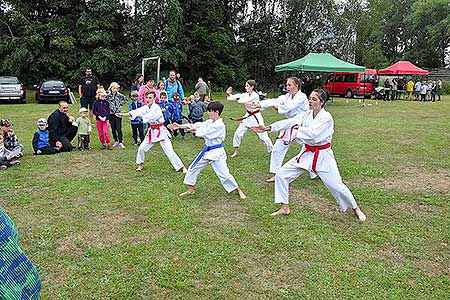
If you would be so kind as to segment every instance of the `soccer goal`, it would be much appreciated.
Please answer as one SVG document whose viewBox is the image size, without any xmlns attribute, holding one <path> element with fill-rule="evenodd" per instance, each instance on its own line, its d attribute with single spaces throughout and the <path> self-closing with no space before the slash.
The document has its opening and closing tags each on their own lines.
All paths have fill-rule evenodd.
<svg viewBox="0 0 450 300">
<path fill-rule="evenodd" d="M 156 80 L 155 85 L 159 82 L 160 78 L 160 57 L 158 56 L 154 56 L 156 57 L 143 58 L 142 61 L 141 72 L 144 76 L 145 79 L 145 65 L 147 61 L 156 60 L 157 67 L 156 68 Z"/>
</svg>

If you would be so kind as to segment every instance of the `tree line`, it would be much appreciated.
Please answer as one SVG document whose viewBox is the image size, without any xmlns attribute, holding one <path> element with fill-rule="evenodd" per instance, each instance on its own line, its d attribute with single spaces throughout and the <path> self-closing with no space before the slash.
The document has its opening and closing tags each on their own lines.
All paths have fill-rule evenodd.
<svg viewBox="0 0 450 300">
<path fill-rule="evenodd" d="M 121 0 L 3 0 L 0 6 L 0 75 L 16 75 L 29 84 L 50 77 L 60 78 L 77 85 L 83 66 L 91 66 L 98 77 L 107 82 L 116 80 L 125 85 L 140 71 L 142 57 L 160 56 L 163 70 L 176 69 L 187 82 L 194 82 L 200 76 L 211 80 L 218 86 L 239 84 L 250 77 L 264 86 L 280 83 L 286 75 L 273 72 L 275 65 L 297 59 L 311 52 L 328 52 L 341 59 L 371 68 L 383 68 L 401 59 L 409 60 L 423 68 L 445 67 L 450 43 L 450 8 L 447 0 L 369 0 L 365 1 L 347 0 L 275 0 L 271 1 L 255 0 L 208 0 L 133 0 L 130 7 Z"/>
</svg>

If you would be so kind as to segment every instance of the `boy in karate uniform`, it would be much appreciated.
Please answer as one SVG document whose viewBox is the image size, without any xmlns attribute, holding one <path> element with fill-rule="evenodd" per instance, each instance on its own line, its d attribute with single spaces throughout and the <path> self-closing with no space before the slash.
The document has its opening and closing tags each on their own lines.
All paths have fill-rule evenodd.
<svg viewBox="0 0 450 300">
<path fill-rule="evenodd" d="M 240 200 L 243 200 L 247 197 L 239 187 L 236 181 L 229 171 L 226 161 L 227 157 L 223 145 L 226 135 L 226 128 L 224 123 L 220 116 L 223 110 L 223 104 L 217 101 L 215 101 L 208 104 L 206 109 L 208 114 L 209 119 L 205 121 L 192 124 L 186 124 L 180 125 L 175 123 L 168 126 L 172 129 L 186 129 L 195 132 L 195 136 L 205 138 L 205 146 L 201 152 L 190 166 L 184 180 L 184 184 L 188 185 L 188 190 L 179 196 L 195 194 L 195 190 L 194 186 L 200 173 L 207 165 L 211 164 L 216 174 L 219 178 L 223 186 L 228 193 L 237 190 Z"/>
<path fill-rule="evenodd" d="M 187 170 L 177 154 L 174 152 L 172 144 L 170 140 L 170 135 L 167 129 L 164 125 L 164 119 L 162 111 L 158 104 L 154 103 L 156 95 L 154 91 L 151 90 L 144 93 L 148 104 L 127 113 L 116 113 L 118 117 L 128 116 L 132 120 L 138 117 L 142 117 L 144 123 L 150 123 L 149 128 L 146 136 L 140 145 L 137 152 L 136 162 L 138 166 L 136 170 L 138 172 L 143 170 L 143 166 L 145 155 L 156 143 L 160 143 L 163 150 L 169 160 L 176 171 L 183 171 L 185 174 Z"/>
</svg>

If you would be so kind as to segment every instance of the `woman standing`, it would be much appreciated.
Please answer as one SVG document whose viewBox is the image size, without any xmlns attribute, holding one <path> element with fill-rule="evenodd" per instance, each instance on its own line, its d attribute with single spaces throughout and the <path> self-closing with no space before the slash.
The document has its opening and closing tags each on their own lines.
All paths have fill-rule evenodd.
<svg viewBox="0 0 450 300">
<path fill-rule="evenodd" d="M 143 105 L 147 105 L 146 100 L 145 94 L 150 91 L 152 91 L 156 94 L 155 103 L 159 103 L 159 91 L 155 88 L 154 83 L 154 81 L 151 76 L 147 76 L 146 80 L 146 84 L 140 87 L 139 91 L 139 95 L 138 99 Z"/>
<path fill-rule="evenodd" d="M 13 222 L 2 208 L 0 208 L 0 295 L 0 299 L 11 300 L 21 299 L 34 300 L 38 300 L 41 287 L 41 283 L 37 269 L 23 252 L 18 243 L 18 232 Z"/>
<path fill-rule="evenodd" d="M 362 222 L 366 221 L 366 216 L 357 205 L 355 200 L 351 192 L 343 182 L 338 169 L 331 146 L 332 135 L 334 131 L 334 122 L 330 113 L 326 111 L 324 107 L 328 99 L 328 93 L 321 89 L 316 89 L 311 94 L 309 98 L 309 110 L 293 118 L 276 122 L 267 127 L 262 126 L 253 129 L 258 132 L 269 131 L 277 131 L 289 128 L 293 126 L 297 127 L 297 132 L 295 137 L 303 146 L 300 153 L 285 164 L 282 167 L 276 174 L 275 179 L 275 203 L 281 204 L 280 209 L 272 213 L 272 216 L 281 215 L 287 215 L 290 213 L 289 202 L 289 184 L 294 180 L 307 171 L 312 178 L 319 177 L 331 193 L 338 203 L 342 211 L 346 211 L 351 206 L 358 219 Z"/>
<path fill-rule="evenodd" d="M 125 148 L 123 142 L 122 123 L 122 119 L 115 114 L 121 112 L 121 107 L 128 102 L 126 98 L 123 94 L 119 93 L 120 85 L 116 82 L 112 82 L 108 88 L 109 93 L 106 97 L 110 107 L 110 113 L 108 118 L 111 128 L 113 137 L 115 142 L 114 141 L 113 147 Z"/>
<path fill-rule="evenodd" d="M 139 73 L 138 73 L 135 78 L 132 84 L 131 83 L 130 92 L 130 96 L 132 91 L 139 91 L 140 87 L 143 86 L 144 82 L 144 75 Z"/>
<path fill-rule="evenodd" d="M 251 104 L 253 103 L 246 104 L 247 108 L 258 108 L 265 109 L 269 107 L 272 107 L 277 110 L 279 114 L 283 114 L 287 118 L 291 118 L 308 110 L 308 100 L 306 95 L 301 90 L 301 81 L 296 77 L 291 77 L 287 79 L 286 84 L 287 94 L 282 95 L 275 99 L 269 99 L 261 101 L 259 104 Z M 288 128 L 285 130 L 281 131 L 273 147 L 273 151 L 271 153 L 269 173 L 274 174 L 281 168 L 285 156 L 296 133 L 296 128 Z M 275 174 L 272 177 L 266 180 L 268 182 L 275 182 Z"/>
<path fill-rule="evenodd" d="M 233 120 L 240 122 L 240 123 L 234 134 L 233 141 L 234 153 L 230 156 L 235 158 L 238 154 L 238 150 L 241 143 L 243 137 L 249 128 L 256 126 L 264 125 L 264 121 L 261 113 L 259 108 L 253 108 L 249 107 L 243 117 L 234 119 Z M 227 96 L 227 100 L 238 100 L 238 103 L 245 104 L 259 104 L 259 96 L 255 90 L 256 86 L 256 82 L 253 80 L 248 80 L 245 85 L 246 93 L 232 95 L 232 88 L 230 87 L 226 90 Z M 265 146 L 267 151 L 270 153 L 272 151 L 273 145 L 271 140 L 269 137 L 267 132 L 258 133 L 258 136 Z"/>
</svg>

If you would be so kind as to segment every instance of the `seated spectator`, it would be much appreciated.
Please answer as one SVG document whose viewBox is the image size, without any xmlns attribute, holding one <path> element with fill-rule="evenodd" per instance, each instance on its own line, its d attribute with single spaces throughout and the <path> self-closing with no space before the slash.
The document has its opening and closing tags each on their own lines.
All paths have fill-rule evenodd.
<svg viewBox="0 0 450 300">
<path fill-rule="evenodd" d="M 78 128 L 73 124 L 77 122 L 74 117 L 68 115 L 69 107 L 67 101 L 60 101 L 59 104 L 58 109 L 51 114 L 48 119 L 48 125 L 50 144 L 53 146 L 57 146 L 57 143 L 60 142 L 62 146 L 60 150 L 62 152 L 68 152 L 72 151 L 74 147 L 72 146 L 71 142 L 77 134 Z"/>
<path fill-rule="evenodd" d="M 23 155 L 22 150 L 23 152 L 24 147 L 23 145 L 19 143 L 19 139 L 18 138 L 11 127 L 12 125 L 10 121 L 6 119 L 2 119 L 1 121 L 0 119 L 0 134 L 2 134 L 4 139 L 4 146 L 7 151 L 8 149 L 8 153 L 6 157 L 7 161 L 17 157 L 22 157 Z"/>
<path fill-rule="evenodd" d="M 34 154 L 39 155 L 49 154 L 54 154 L 58 152 L 62 146 L 61 142 L 57 142 L 55 146 L 51 146 L 49 138 L 48 124 L 46 118 L 39 118 L 37 121 L 38 128 L 34 134 L 32 141 L 32 145 L 34 150 Z"/>
<path fill-rule="evenodd" d="M 3 170 L 13 166 L 20 165 L 20 161 L 16 160 L 11 160 L 7 159 L 8 154 L 10 153 L 9 151 L 5 149 L 4 144 L 4 139 L 3 135 L 0 134 L 0 170 Z"/>
</svg>

